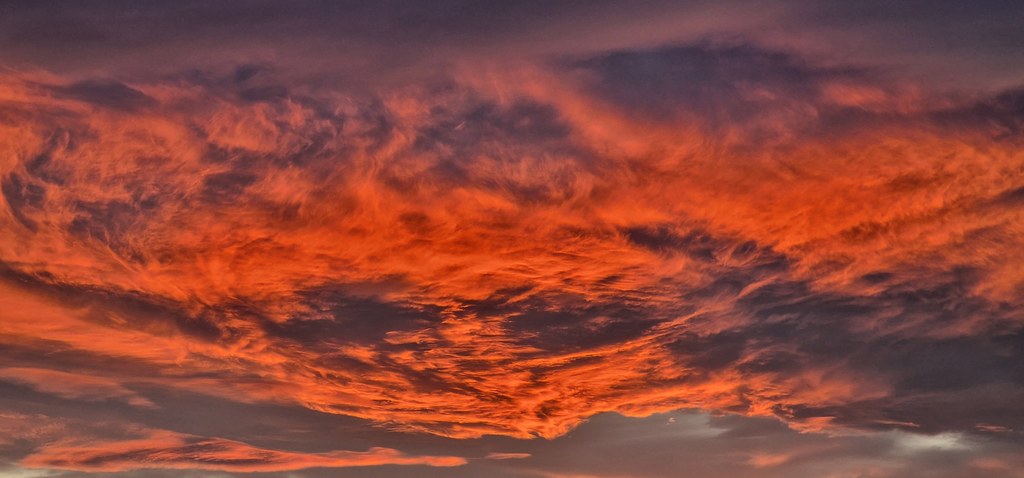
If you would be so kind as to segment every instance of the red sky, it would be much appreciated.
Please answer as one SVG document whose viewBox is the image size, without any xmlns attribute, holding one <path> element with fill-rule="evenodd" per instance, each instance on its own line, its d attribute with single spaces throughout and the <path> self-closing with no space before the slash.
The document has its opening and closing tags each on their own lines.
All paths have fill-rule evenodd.
<svg viewBox="0 0 1024 478">
<path fill-rule="evenodd" d="M 1008 4 L 772 2 L 759 7 L 744 3 L 551 4 L 262 2 L 242 4 L 5 4 L 1 7 L 0 110 L 0 468 L 12 476 L 217 476 L 255 472 L 268 476 L 727 477 L 1019 477 L 1024 440 L 1024 252 L 1024 106 L 1022 9 Z"/>
</svg>

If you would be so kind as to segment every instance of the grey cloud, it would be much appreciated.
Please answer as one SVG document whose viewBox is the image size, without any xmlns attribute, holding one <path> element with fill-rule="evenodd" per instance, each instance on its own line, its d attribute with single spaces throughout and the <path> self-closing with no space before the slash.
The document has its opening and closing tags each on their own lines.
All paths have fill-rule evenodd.
<svg viewBox="0 0 1024 478">
<path fill-rule="evenodd" d="M 155 106 L 157 102 L 152 98 L 141 92 L 122 83 L 108 80 L 86 80 L 66 86 L 52 88 L 57 96 L 70 98 L 93 104 L 98 106 L 122 110 L 131 111 L 147 107 Z"/>
</svg>

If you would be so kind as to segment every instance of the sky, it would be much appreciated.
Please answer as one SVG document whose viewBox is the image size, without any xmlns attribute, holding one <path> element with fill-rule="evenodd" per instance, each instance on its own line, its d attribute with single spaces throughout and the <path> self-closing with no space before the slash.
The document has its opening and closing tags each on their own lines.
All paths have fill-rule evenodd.
<svg viewBox="0 0 1024 478">
<path fill-rule="evenodd" d="M 316 478 L 339 477 L 646 478 L 769 478 L 1024 477 L 1024 33 L 1024 3 L 1013 1 L 461 1 L 0 1 L 0 476 L 15 478 Z"/>
</svg>

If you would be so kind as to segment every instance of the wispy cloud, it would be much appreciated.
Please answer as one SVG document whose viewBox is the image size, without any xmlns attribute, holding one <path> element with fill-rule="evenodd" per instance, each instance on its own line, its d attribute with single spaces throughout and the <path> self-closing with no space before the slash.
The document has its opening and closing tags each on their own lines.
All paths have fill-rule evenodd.
<svg viewBox="0 0 1024 478">
<path fill-rule="evenodd" d="M 1016 429 L 1020 283 L 1017 192 L 1022 184 L 1017 95 L 961 101 L 885 80 L 864 69 L 818 66 L 797 56 L 744 45 L 700 45 L 573 58 L 552 66 L 458 71 L 445 81 L 383 91 L 364 102 L 322 92 L 293 92 L 265 72 L 128 85 L 9 74 L 2 79 L 2 150 L 4 296 L 17 306 L 2 325 L 6 343 L 40 354 L 68 346 L 93 358 L 122 357 L 165 386 L 258 401 L 300 404 L 314 410 L 366 418 L 393 428 L 462 438 L 490 434 L 557 437 L 594 414 L 610 411 L 639 416 L 684 407 L 781 417 L 806 430 L 912 422 L 923 430 L 973 430 L 977 422 Z M 17 379 L 41 391 L 69 397 L 106 396 L 140 402 L 110 372 L 92 373 L 85 362 L 64 386 L 19 372 Z M 40 363 L 7 363 L 8 371 L 54 368 Z"/>
<path fill-rule="evenodd" d="M 333 468 L 390 465 L 421 465 L 443 467 L 459 466 L 466 463 L 466 459 L 449 456 L 418 456 L 405 454 L 393 449 L 377 447 L 364 451 L 334 451 L 319 453 L 304 453 L 261 448 L 237 441 L 220 438 L 198 436 L 116 422 L 91 424 L 75 419 L 56 419 L 41 415 L 7 414 L 0 417 L 0 430 L 10 439 L 34 443 L 34 451 L 19 460 L 21 467 L 93 472 L 118 472 L 147 469 L 186 469 L 240 472 L 265 472 L 299 470 L 310 468 Z"/>
</svg>

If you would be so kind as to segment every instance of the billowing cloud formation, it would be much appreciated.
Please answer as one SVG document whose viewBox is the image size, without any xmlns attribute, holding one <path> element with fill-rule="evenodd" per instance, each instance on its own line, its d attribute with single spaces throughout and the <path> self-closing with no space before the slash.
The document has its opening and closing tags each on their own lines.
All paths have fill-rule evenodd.
<svg viewBox="0 0 1024 478">
<path fill-rule="evenodd" d="M 464 66 L 433 82 L 391 87 L 366 97 L 278 83 L 273 72 L 247 65 L 228 75 L 196 73 L 130 84 L 107 80 L 74 81 L 44 74 L 6 73 L 0 81 L 0 188 L 3 192 L 0 297 L 13 306 L 0 327 L 10 378 L 62 396 L 142 400 L 131 387 L 144 384 L 210 394 L 241 401 L 282 403 L 371 420 L 385 427 L 462 438 L 491 434 L 556 437 L 601 411 L 638 416 L 685 407 L 780 418 L 803 430 L 905 426 L 922 432 L 1022 430 L 1024 326 L 1021 305 L 1022 94 L 953 98 L 862 69 L 817 65 L 790 54 L 743 45 L 699 45 L 565 58 L 545 64 Z M 38 373 L 74 373 L 103 379 L 70 380 L 58 390 L 41 385 Z M 175 435 L 172 455 L 155 460 L 172 467 L 193 443 Z M 750 462 L 767 467 L 783 459 L 764 455 Z M 241 445 L 218 443 L 212 447 L 231 456 Z M 329 460 L 286 456 L 283 462 Z M 106 455 L 83 447 L 70 454 Z"/>
</svg>

